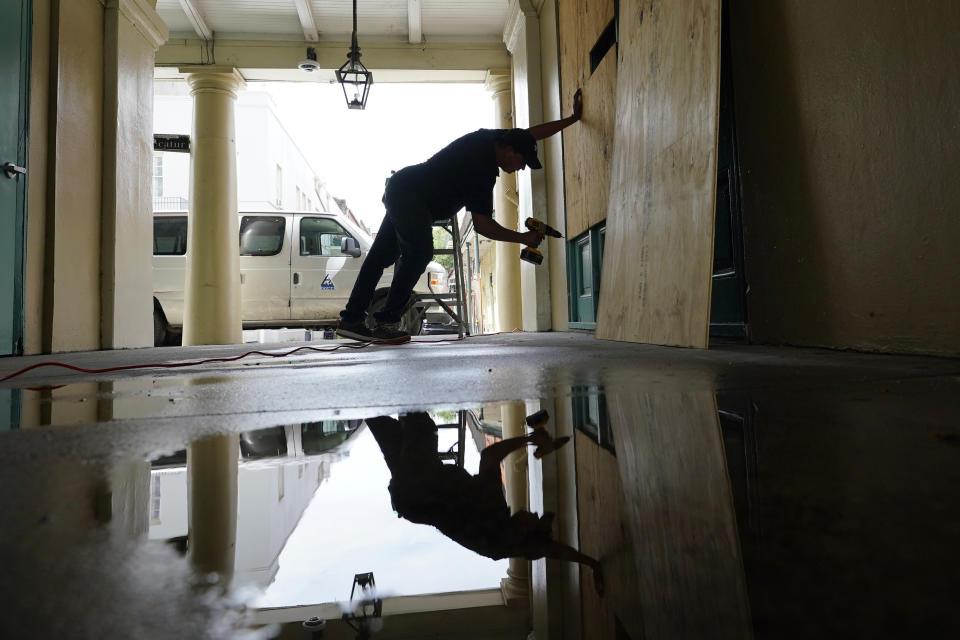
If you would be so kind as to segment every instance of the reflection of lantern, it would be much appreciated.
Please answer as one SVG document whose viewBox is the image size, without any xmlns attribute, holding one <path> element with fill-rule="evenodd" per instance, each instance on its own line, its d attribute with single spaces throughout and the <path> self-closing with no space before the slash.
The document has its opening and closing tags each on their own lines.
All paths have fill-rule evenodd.
<svg viewBox="0 0 960 640">
<path fill-rule="evenodd" d="M 355 574 L 351 594 L 350 604 L 354 607 L 351 611 L 343 614 L 342 619 L 357 632 L 356 640 L 366 640 L 370 638 L 372 633 L 381 630 L 383 623 L 381 616 L 382 612 L 382 600 L 376 596 L 375 580 L 372 572 Z M 359 585 L 360 589 L 359 598 L 355 599 L 356 590 Z"/>
<path fill-rule="evenodd" d="M 341 619 L 356 632 L 355 640 L 370 640 L 373 633 L 381 630 L 383 626 L 382 611 L 382 599 L 377 597 L 374 577 L 372 572 L 355 574 L 351 591 L 350 602 L 340 606 L 343 611 Z M 319 640 L 325 636 L 327 621 L 316 616 L 303 621 L 302 628 L 313 640 Z M 357 587 L 361 589 L 357 594 Z"/>
<path fill-rule="evenodd" d="M 351 47 L 347 55 L 347 60 L 335 73 L 343 89 L 348 108 L 353 109 L 364 109 L 365 107 L 370 87 L 373 83 L 373 75 L 360 61 L 361 54 L 357 41 L 357 9 L 356 0 L 353 0 L 353 27 Z"/>
</svg>

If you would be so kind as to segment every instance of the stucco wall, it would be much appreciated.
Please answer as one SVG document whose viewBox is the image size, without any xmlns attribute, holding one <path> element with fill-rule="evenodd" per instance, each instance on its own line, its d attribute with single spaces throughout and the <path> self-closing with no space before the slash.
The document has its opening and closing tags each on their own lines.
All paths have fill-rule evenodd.
<svg viewBox="0 0 960 640">
<path fill-rule="evenodd" d="M 750 330 L 755 341 L 898 352 L 960 355 L 960 271 L 956 248 L 960 242 L 960 182 L 955 175 L 960 134 L 960 76 L 955 69 L 960 58 L 960 2 L 936 0 L 920 3 L 907 0 L 769 0 L 761 3 L 735 0 L 730 2 L 736 110 L 743 184 L 743 208 Z"/>
<path fill-rule="evenodd" d="M 105 61 L 104 146 L 101 269 L 101 346 L 106 349 L 153 346 L 152 318 L 152 174 L 153 146 L 152 142 L 153 70 L 156 48 L 166 37 L 166 28 L 149 5 L 142 0 L 115 0 L 107 4 L 105 27 Z"/>
<path fill-rule="evenodd" d="M 25 353 L 99 348 L 99 262 L 103 73 L 103 5 L 96 0 L 34 0 L 33 7 L 29 167 L 31 174 L 27 211 L 27 248 L 25 254 Z"/>
<path fill-rule="evenodd" d="M 33 0 L 31 56 L 28 166 L 30 171 L 28 186 L 26 225 L 27 245 L 24 256 L 25 263 L 24 280 L 24 354 L 42 352 L 43 336 L 43 276 L 45 260 L 45 247 L 44 238 L 47 184 L 44 178 L 47 170 L 48 133 L 46 125 L 49 111 L 50 61 L 50 0 Z"/>
<path fill-rule="evenodd" d="M 25 258 L 25 354 L 151 345 L 150 260 L 151 225 L 150 214 L 152 71 L 156 44 L 166 38 L 166 29 L 148 0 L 33 0 L 29 164 L 31 172 L 27 211 L 27 246 Z"/>
<path fill-rule="evenodd" d="M 45 240 L 43 350 L 53 352 L 98 348 L 100 344 L 100 236 L 102 137 L 104 8 L 97 0 L 60 1 L 53 2 L 51 14 L 51 108 L 49 114 L 49 141 Z M 30 205 L 28 215 L 33 216 L 36 212 Z"/>
</svg>

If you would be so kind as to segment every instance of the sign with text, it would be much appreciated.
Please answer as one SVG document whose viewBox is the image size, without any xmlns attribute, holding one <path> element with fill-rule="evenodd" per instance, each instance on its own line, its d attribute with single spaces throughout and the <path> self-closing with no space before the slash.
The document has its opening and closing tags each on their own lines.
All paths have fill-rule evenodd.
<svg viewBox="0 0 960 640">
<path fill-rule="evenodd" d="M 190 136 L 186 134 L 154 134 L 154 151 L 160 151 L 181 152 L 186 153 L 190 153 Z"/>
</svg>

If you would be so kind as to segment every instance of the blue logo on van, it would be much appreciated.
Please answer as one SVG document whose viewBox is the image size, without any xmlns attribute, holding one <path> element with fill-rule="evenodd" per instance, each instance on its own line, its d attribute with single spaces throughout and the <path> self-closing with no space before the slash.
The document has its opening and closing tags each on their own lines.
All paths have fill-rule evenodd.
<svg viewBox="0 0 960 640">
<path fill-rule="evenodd" d="M 321 289 L 326 290 L 331 290 L 335 289 L 334 283 L 330 275 L 326 275 L 324 279 L 321 284 Z"/>
</svg>

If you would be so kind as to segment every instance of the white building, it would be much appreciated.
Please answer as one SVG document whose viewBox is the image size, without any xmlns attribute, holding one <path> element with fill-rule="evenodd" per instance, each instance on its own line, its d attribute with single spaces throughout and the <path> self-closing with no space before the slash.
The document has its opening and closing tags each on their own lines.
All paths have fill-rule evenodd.
<svg viewBox="0 0 960 640">
<path fill-rule="evenodd" d="M 280 553 L 321 484 L 330 477 L 331 466 L 349 456 L 359 422 L 330 420 L 254 431 L 241 435 L 241 459 L 238 470 L 236 544 L 233 587 L 252 585 L 262 589 L 271 583 L 278 570 Z M 187 470 L 183 462 L 174 462 L 173 466 L 151 470 L 149 539 L 166 540 L 187 536 L 189 526 Z M 279 438 L 281 445 L 270 455 L 245 451 L 244 443 L 252 436 L 261 442 Z"/>
<path fill-rule="evenodd" d="M 273 207 L 278 210 L 315 211 L 325 212 L 342 211 L 363 228 L 367 228 L 349 210 L 344 202 L 331 195 L 277 115 L 274 102 L 267 92 L 243 91 L 238 94 L 236 113 L 236 130 L 238 205 L 240 209 Z M 190 181 L 190 154 L 171 152 L 154 152 L 153 173 L 154 210 L 182 210 L 188 208 Z M 159 80 L 155 82 L 154 113 L 154 132 L 160 134 L 191 134 L 193 108 L 188 86 L 184 82 Z"/>
</svg>

